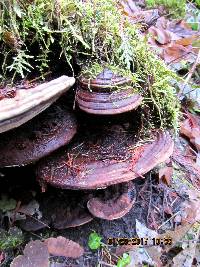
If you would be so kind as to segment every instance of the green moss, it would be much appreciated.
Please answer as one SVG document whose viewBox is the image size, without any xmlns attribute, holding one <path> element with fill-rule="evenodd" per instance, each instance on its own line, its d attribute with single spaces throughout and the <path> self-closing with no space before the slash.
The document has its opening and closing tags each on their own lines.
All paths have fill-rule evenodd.
<svg viewBox="0 0 200 267">
<path fill-rule="evenodd" d="M 186 10 L 186 0 L 147 0 L 145 1 L 148 7 L 156 7 L 162 5 L 166 8 L 169 14 L 176 18 L 180 18 L 185 16 Z"/>
<path fill-rule="evenodd" d="M 24 240 L 23 235 L 21 230 L 15 227 L 11 228 L 10 229 L 8 232 L 4 230 L 1 229 L 0 232 L 0 250 L 6 250 L 15 248 L 19 246 Z"/>
<path fill-rule="evenodd" d="M 150 110 L 150 116 L 145 123 L 150 123 L 151 127 L 160 128 L 170 127 L 170 126 L 176 130 L 178 129 L 178 125 L 180 112 L 180 105 L 176 95 L 176 89 L 170 84 L 173 79 L 178 79 L 177 75 L 169 69 L 166 66 L 164 62 L 156 57 L 150 50 L 145 39 L 142 40 L 140 36 L 132 40 L 132 46 L 135 52 L 134 62 L 135 70 L 134 72 L 128 69 L 125 69 L 119 66 L 113 66 L 105 63 L 99 64 L 95 62 L 91 65 L 85 67 L 81 74 L 88 78 L 95 78 L 105 68 L 109 68 L 115 73 L 121 74 L 125 77 L 131 78 L 132 82 L 132 87 L 134 88 L 134 92 L 139 92 L 144 98 L 143 106 L 148 108 Z"/>
<path fill-rule="evenodd" d="M 200 0 L 194 0 L 194 1 L 198 8 L 200 8 Z"/>
</svg>

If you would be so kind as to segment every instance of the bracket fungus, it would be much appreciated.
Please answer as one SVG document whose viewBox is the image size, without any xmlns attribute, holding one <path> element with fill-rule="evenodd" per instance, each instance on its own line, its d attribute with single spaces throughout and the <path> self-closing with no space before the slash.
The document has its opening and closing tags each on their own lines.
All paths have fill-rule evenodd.
<svg viewBox="0 0 200 267">
<path fill-rule="evenodd" d="M 118 114 L 130 111 L 137 108 L 141 104 L 142 100 L 142 96 L 135 92 L 131 86 L 131 79 L 123 77 L 120 75 L 115 74 L 109 69 L 105 68 L 101 73 L 97 75 L 95 79 L 88 79 L 83 76 L 79 77 L 79 83 L 76 95 L 76 101 L 80 109 L 88 113 L 100 115 L 111 115 Z"/>
<path fill-rule="evenodd" d="M 16 91 L 16 95 L 12 98 L 2 98 L 0 105 L 0 133 L 5 132 L 9 130 L 17 127 L 23 124 L 37 115 L 43 111 L 59 98 L 62 94 L 72 87 L 75 82 L 75 78 L 66 76 L 62 76 L 49 82 L 44 83 L 37 86 L 33 88 L 27 89 L 20 89 Z"/>
<path fill-rule="evenodd" d="M 139 141 L 137 137 L 139 118 L 135 117 L 135 122 L 133 119 L 134 113 L 125 113 L 138 107 L 141 104 L 143 97 L 132 89 L 130 79 L 114 73 L 108 69 L 104 69 L 95 79 L 88 79 L 80 76 L 75 99 L 80 109 L 87 113 L 80 112 L 77 120 L 73 113 L 71 105 L 74 99 L 63 98 L 49 107 L 57 99 L 74 84 L 74 79 L 64 76 L 52 81 L 27 90 L 16 90 L 16 96 L 11 94 L 11 98 L 2 97 L 0 109 L 0 168 L 19 166 L 36 163 L 32 166 L 36 173 L 37 180 L 43 185 L 48 184 L 55 187 L 70 190 L 51 196 L 45 194 L 40 207 L 43 215 L 41 223 L 33 218 L 27 218 L 18 222 L 23 229 L 35 231 L 50 226 L 56 229 L 64 229 L 79 226 L 92 221 L 94 217 L 109 220 L 117 219 L 126 215 L 134 205 L 136 194 L 135 186 L 132 181 L 136 178 L 141 177 L 158 165 L 166 160 L 172 155 L 174 143 L 168 131 L 151 132 L 151 140 Z M 97 117 L 102 119 L 96 123 L 90 122 Z M 105 117 L 95 115 L 111 115 Z M 77 124 L 79 127 L 77 135 Z M 76 192 L 71 190 L 81 190 Z"/>
<path fill-rule="evenodd" d="M 25 165 L 32 163 L 49 154 L 60 147 L 67 144 L 72 139 L 75 134 L 77 130 L 77 123 L 74 114 L 65 107 L 55 104 L 39 115 L 23 125 L 15 129 L 9 131 L 0 135 L 0 167 L 20 166 Z"/>
<path fill-rule="evenodd" d="M 128 182 L 130 183 L 125 183 L 116 185 L 111 188 L 104 190 L 103 189 L 104 193 L 102 196 L 93 198 L 90 199 L 87 204 L 88 209 L 93 216 L 96 217 L 108 220 L 112 220 L 120 218 L 124 216 L 130 211 L 134 204 L 136 197 L 136 191 L 134 186 L 132 182 Z M 106 194 L 108 190 L 108 197 Z"/>
<path fill-rule="evenodd" d="M 57 151 L 39 162 L 37 169 L 37 176 L 39 180 L 50 184 L 56 187 L 72 189 L 94 189 L 105 188 L 111 185 L 130 181 L 138 177 L 141 177 L 160 163 L 168 159 L 173 154 L 173 146 L 174 144 L 168 132 L 159 132 L 154 140 L 140 145 L 134 139 L 132 132 L 123 131 L 121 126 L 113 127 L 105 127 L 89 130 L 84 132 L 84 137 L 81 133 L 77 138 L 77 141 L 74 142 L 66 148 Z"/>
</svg>

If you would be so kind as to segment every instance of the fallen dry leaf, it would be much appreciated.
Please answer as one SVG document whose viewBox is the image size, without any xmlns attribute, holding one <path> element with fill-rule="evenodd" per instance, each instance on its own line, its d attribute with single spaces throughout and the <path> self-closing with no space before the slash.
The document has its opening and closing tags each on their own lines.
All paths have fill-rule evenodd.
<svg viewBox="0 0 200 267">
<path fill-rule="evenodd" d="M 49 238 L 44 241 L 44 242 L 47 246 L 49 253 L 55 256 L 62 256 L 76 259 L 83 255 L 84 251 L 84 249 L 77 243 L 71 240 L 65 238 L 61 236 L 60 236 L 56 238 Z"/>
<path fill-rule="evenodd" d="M 165 45 L 171 42 L 171 37 L 170 32 L 169 32 L 166 30 L 157 28 L 154 26 L 153 26 L 149 28 L 149 32 L 153 39 L 157 42 L 162 45 Z M 156 46 L 156 43 L 155 44 Z"/>
<path fill-rule="evenodd" d="M 143 224 L 141 223 L 136 219 L 136 229 L 137 235 L 141 238 L 145 238 L 143 237 L 150 239 L 148 240 L 152 240 L 152 238 L 154 238 L 158 237 L 158 233 L 155 231 L 148 228 Z M 161 262 L 160 258 L 162 254 L 163 250 L 160 246 L 151 246 L 153 247 L 149 247 L 145 248 L 145 249 L 150 257 L 156 264 L 156 266 L 161 266 Z"/>
<path fill-rule="evenodd" d="M 197 52 L 193 46 L 194 41 L 199 39 L 199 33 L 193 31 L 190 27 L 186 22 L 182 20 L 177 22 L 176 20 L 171 22 L 167 19 L 161 16 L 156 22 L 155 26 L 150 27 L 148 31 L 150 34 L 148 41 L 150 45 L 161 58 L 163 58 L 166 63 L 178 63 L 182 61 L 182 60 L 186 60 L 192 64 L 195 60 L 195 54 L 199 53 Z"/>
<path fill-rule="evenodd" d="M 161 168 L 159 171 L 159 181 L 162 182 L 168 186 L 170 186 L 172 180 L 173 172 L 173 167 L 169 167 L 168 166 Z"/>
<path fill-rule="evenodd" d="M 189 55 L 192 51 L 192 47 L 185 47 L 181 45 L 175 44 L 170 44 L 170 46 L 165 48 L 161 56 L 164 60 L 166 63 L 177 62 L 178 62 L 184 59 L 187 60 Z"/>
<path fill-rule="evenodd" d="M 38 240 L 34 241 L 32 241 L 28 243 L 25 247 L 24 251 L 24 255 L 21 255 L 15 258 L 11 264 L 10 267 L 48 267 L 49 265 L 49 255 L 48 250 L 46 244 Z"/>
<path fill-rule="evenodd" d="M 159 234 L 155 231 L 152 230 L 148 228 L 143 224 L 136 220 L 136 229 L 137 235 L 141 238 L 147 238 L 152 241 L 152 238 L 164 239 L 164 238 L 168 237 L 172 238 L 172 244 L 164 247 L 156 246 L 146 246 L 142 247 L 142 251 L 138 246 L 133 246 L 129 245 L 125 246 L 122 246 L 116 249 L 116 255 L 121 256 L 124 252 L 129 252 L 129 255 L 132 255 L 133 259 L 132 258 L 132 263 L 136 264 L 136 261 L 140 261 L 141 264 L 142 259 L 146 262 L 152 264 L 153 261 L 157 267 L 159 266 L 163 266 L 161 260 L 161 256 L 165 253 L 166 253 L 179 242 L 192 227 L 193 225 L 188 223 L 183 226 L 181 226 L 177 227 L 175 231 L 167 231 L 163 234 Z M 129 265 L 132 266 L 138 266 L 136 265 Z"/>
<path fill-rule="evenodd" d="M 140 10 L 142 9 L 137 6 L 139 5 L 136 5 L 134 0 L 123 0 L 119 2 L 119 7 L 123 15 L 124 15 L 129 18 L 132 23 L 141 23 L 150 24 L 154 21 L 159 18 L 159 13 L 158 9 L 144 10 Z"/>
<path fill-rule="evenodd" d="M 200 192 L 196 190 L 192 189 L 190 189 L 186 191 L 186 192 L 189 197 L 189 199 L 183 203 L 183 209 L 185 212 L 185 221 L 191 223 L 200 222 Z"/>
<path fill-rule="evenodd" d="M 185 155 L 181 150 L 176 148 L 174 151 L 173 156 L 172 155 L 173 161 L 180 167 L 178 167 L 179 169 L 178 174 L 176 171 L 176 175 L 180 175 L 181 173 L 181 180 L 183 180 L 187 181 L 195 187 L 195 188 L 200 189 L 200 166 L 198 166 L 196 162 L 190 157 L 187 156 L 189 155 Z"/>
<path fill-rule="evenodd" d="M 138 248 L 135 248 L 129 252 L 129 256 L 131 257 L 131 263 L 126 267 L 140 266 L 144 266 L 143 264 L 144 262 L 149 264 L 151 266 L 157 266 L 159 265 L 155 265 L 155 263 L 148 253 L 145 250 L 145 249 L 137 247 Z"/>
<path fill-rule="evenodd" d="M 193 36 L 183 38 L 176 41 L 175 43 L 181 45 L 185 46 L 192 45 L 194 41 L 198 38 L 197 35 L 191 35 Z"/>
<path fill-rule="evenodd" d="M 138 8 L 135 4 L 135 1 L 133 0 L 123 0 L 119 2 L 119 5 L 124 15 L 128 16 L 132 16 L 134 13 L 139 11 L 140 10 L 139 7 Z"/>
<path fill-rule="evenodd" d="M 198 227 L 198 229 L 194 231 L 192 231 L 192 229 L 188 232 L 193 238 L 193 240 L 188 240 L 183 242 L 182 245 L 183 250 L 177 255 L 173 258 L 173 263 L 172 267 L 185 267 L 192 266 L 193 264 L 193 259 L 195 258 L 197 243 L 199 239 L 200 229 L 200 227 Z"/>
<path fill-rule="evenodd" d="M 187 119 L 183 121 L 182 125 L 181 123 L 180 133 L 183 135 L 184 135 L 189 138 L 191 143 L 195 146 L 198 151 L 200 151 L 200 117 L 196 115 L 192 114 L 188 112 L 187 113 Z"/>
<path fill-rule="evenodd" d="M 167 26 L 168 30 L 169 30 L 174 33 L 181 38 L 189 37 L 193 35 L 194 35 L 195 31 L 193 31 L 189 24 L 185 21 L 184 20 L 180 20 L 178 21 L 172 21 L 168 23 L 168 28 Z"/>
</svg>

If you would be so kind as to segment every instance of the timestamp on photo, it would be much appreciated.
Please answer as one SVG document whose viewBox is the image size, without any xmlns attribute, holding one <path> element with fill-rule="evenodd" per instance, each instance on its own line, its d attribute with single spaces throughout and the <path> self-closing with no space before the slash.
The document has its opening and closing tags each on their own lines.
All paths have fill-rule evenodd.
<svg viewBox="0 0 200 267">
<path fill-rule="evenodd" d="M 129 238 L 121 238 L 123 237 L 115 238 L 109 238 L 107 239 L 107 243 L 108 245 L 119 246 L 125 245 L 140 246 L 158 246 L 163 245 L 167 246 L 168 245 L 172 245 L 172 238 L 168 236 L 160 238 L 161 237 L 151 238 L 145 237 L 141 238 L 137 237 Z"/>
</svg>

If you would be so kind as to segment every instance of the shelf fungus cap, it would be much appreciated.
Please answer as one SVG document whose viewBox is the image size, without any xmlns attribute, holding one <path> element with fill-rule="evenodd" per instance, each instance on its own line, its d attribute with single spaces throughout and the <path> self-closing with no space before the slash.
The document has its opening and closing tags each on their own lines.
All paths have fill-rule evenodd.
<svg viewBox="0 0 200 267">
<path fill-rule="evenodd" d="M 130 140 L 125 136 L 119 135 L 118 137 L 110 135 L 105 129 L 104 137 L 101 137 L 92 139 L 92 133 L 90 133 L 90 138 L 85 135 L 85 141 L 81 139 L 71 145 L 66 149 L 62 149 L 51 155 L 45 159 L 39 162 L 36 170 L 38 179 L 56 187 L 74 189 L 98 189 L 105 188 L 111 185 L 130 181 L 138 177 L 143 177 L 143 175 L 158 165 L 166 160 L 172 155 L 174 143 L 168 132 L 159 132 L 155 138 L 155 140 L 141 145 Z M 109 143 L 110 147 L 106 141 L 106 138 L 112 138 Z"/>
<path fill-rule="evenodd" d="M 56 212 L 56 216 L 53 218 L 52 225 L 54 228 L 59 230 L 63 229 L 72 228 L 76 227 L 81 226 L 92 221 L 94 218 L 90 212 L 85 208 L 78 205 L 78 206 L 73 208 L 73 209 L 69 207 L 64 210 L 58 208 L 58 212 Z"/>
<path fill-rule="evenodd" d="M 124 77 L 121 75 L 113 73 L 110 69 L 106 68 L 103 71 L 94 78 L 88 78 L 83 75 L 81 75 L 79 79 L 79 83 L 82 89 L 85 89 L 90 91 L 101 92 L 106 92 L 115 90 L 120 87 L 130 85 L 131 81 L 131 79 L 127 77 Z"/>
<path fill-rule="evenodd" d="M 74 114 L 68 111 L 66 107 L 61 107 L 60 105 L 54 104 L 49 108 L 39 115 L 23 125 L 15 129 L 9 131 L 5 133 L 0 133 L 0 167 L 23 166 L 34 162 L 49 154 L 55 150 L 69 143 L 75 134 L 77 130 L 77 122 Z"/>
<path fill-rule="evenodd" d="M 118 114 L 130 111 L 137 108 L 141 104 L 143 99 L 141 95 L 135 92 L 131 86 L 131 80 L 128 78 L 120 76 L 115 74 L 109 69 L 105 69 L 94 79 L 87 79 L 83 77 L 79 78 L 79 83 L 76 95 L 76 101 L 80 109 L 88 113 L 99 115 L 111 115 Z"/>
<path fill-rule="evenodd" d="M 27 89 L 21 89 L 16 91 L 15 97 L 11 98 L 3 98 L 0 102 L 0 133 L 4 132 L 17 127 L 23 124 L 37 115 L 51 105 L 55 101 L 75 83 L 75 78 L 66 76 L 62 76 L 49 82 L 44 83 L 37 86 L 33 88 Z"/>
<path fill-rule="evenodd" d="M 111 198 L 106 198 L 104 192 L 103 196 L 90 199 L 87 204 L 88 209 L 93 216 L 96 217 L 103 219 L 110 220 L 114 220 L 120 218 L 124 216 L 130 211 L 133 206 L 135 202 L 136 196 L 136 191 L 134 186 L 132 182 L 128 182 L 130 183 L 125 183 L 113 186 L 112 185 L 112 189 L 110 187 L 104 190 L 104 191 L 108 190 L 112 191 L 110 197 Z"/>
</svg>

